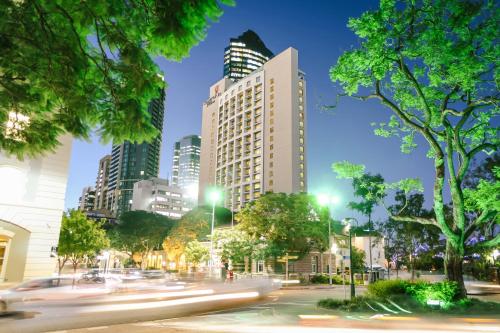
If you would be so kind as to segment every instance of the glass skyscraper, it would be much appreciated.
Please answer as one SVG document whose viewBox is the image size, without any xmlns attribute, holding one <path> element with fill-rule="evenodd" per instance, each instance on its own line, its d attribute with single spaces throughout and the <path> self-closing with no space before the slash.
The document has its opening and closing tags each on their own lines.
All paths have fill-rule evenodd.
<svg viewBox="0 0 500 333">
<path fill-rule="evenodd" d="M 162 90 L 159 98 L 152 100 L 148 107 L 148 111 L 151 115 L 152 124 L 158 129 L 159 135 L 149 143 L 140 143 L 127 141 L 118 145 L 113 145 L 109 176 L 108 193 L 108 205 L 111 211 L 114 215 L 119 216 L 130 209 L 131 205 L 134 183 L 141 180 L 158 177 L 163 125 L 165 91 Z"/>
<path fill-rule="evenodd" d="M 238 81 L 266 63 L 269 59 L 273 57 L 273 53 L 268 49 L 258 35 L 251 30 L 248 30 L 236 38 L 231 38 L 229 46 L 225 48 L 224 59 L 224 77 L 228 77 L 233 80 Z"/>
<path fill-rule="evenodd" d="M 174 144 L 174 154 L 172 168 L 172 185 L 187 190 L 188 194 L 189 194 L 196 198 L 198 189 L 199 177 L 200 154 L 201 138 L 199 135 L 191 135 L 183 137 L 183 138 Z"/>
</svg>

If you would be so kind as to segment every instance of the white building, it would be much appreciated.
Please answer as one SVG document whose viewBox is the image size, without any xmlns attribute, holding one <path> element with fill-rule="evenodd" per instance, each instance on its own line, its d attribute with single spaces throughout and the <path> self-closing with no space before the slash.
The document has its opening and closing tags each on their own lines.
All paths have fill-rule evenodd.
<svg viewBox="0 0 500 333">
<path fill-rule="evenodd" d="M 173 218 L 179 218 L 193 208 L 192 200 L 186 192 L 186 191 L 174 186 L 169 186 L 167 179 L 154 178 L 152 179 L 139 181 L 134 184 L 131 207 L 131 210 L 141 210 L 158 213 Z"/>
<path fill-rule="evenodd" d="M 0 153 L 0 281 L 14 282 L 37 277 L 51 275 L 54 271 L 56 263 L 55 250 L 58 244 L 59 234 L 64 204 L 71 147 L 71 139 L 68 135 L 61 139 L 61 145 L 55 152 L 36 159 L 25 158 L 22 162 L 14 157 L 8 157 Z"/>
<path fill-rule="evenodd" d="M 203 203 L 207 187 L 216 186 L 224 190 L 225 208 L 239 210 L 244 204 L 257 198 L 266 191 L 291 193 L 307 191 L 306 174 L 305 138 L 306 122 L 306 87 L 304 75 L 298 68 L 298 51 L 292 48 L 288 48 L 268 61 L 252 73 L 236 82 L 225 77 L 210 88 L 210 97 L 203 105 L 202 136 L 200 167 L 200 182 L 199 201 Z"/>
</svg>

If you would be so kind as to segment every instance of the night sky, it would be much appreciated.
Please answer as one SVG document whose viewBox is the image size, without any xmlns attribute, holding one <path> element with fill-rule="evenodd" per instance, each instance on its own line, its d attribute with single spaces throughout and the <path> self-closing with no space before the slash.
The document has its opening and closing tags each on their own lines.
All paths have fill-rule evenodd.
<svg viewBox="0 0 500 333">
<path fill-rule="evenodd" d="M 307 146 L 308 190 L 313 193 L 324 192 L 340 196 L 343 200 L 333 211 L 334 218 L 339 219 L 349 216 L 357 216 L 344 207 L 351 198 L 352 189 L 349 181 L 336 179 L 331 169 L 332 162 L 345 160 L 365 164 L 368 172 L 379 173 L 388 181 L 396 181 L 402 178 L 419 177 L 425 182 L 426 206 L 430 206 L 433 175 L 433 162 L 425 157 L 426 143 L 416 140 L 422 145 L 412 154 L 408 155 L 400 153 L 400 142 L 396 139 L 387 139 L 375 136 L 370 123 L 389 120 L 390 111 L 378 105 L 376 101 L 365 102 L 344 98 L 335 110 L 325 112 L 321 106 L 334 103 L 336 94 L 342 91 L 328 79 L 329 69 L 341 54 L 358 43 L 357 37 L 346 27 L 349 17 L 358 17 L 365 11 L 376 8 L 379 4 L 377 0 L 347 1 L 272 1 L 240 0 L 235 7 L 226 7 L 224 15 L 209 28 L 207 38 L 192 50 L 190 56 L 178 64 L 161 58 L 156 61 L 164 72 L 168 85 L 166 99 L 162 154 L 160 165 L 160 177 L 165 178 L 170 176 L 174 142 L 183 136 L 191 134 L 200 134 L 202 103 L 207 99 L 209 87 L 222 77 L 224 48 L 228 45 L 229 39 L 237 36 L 248 29 L 254 30 L 261 38 L 269 49 L 276 54 L 291 46 L 299 51 L 299 67 L 306 73 L 307 87 Z M 74 141 L 71 161 L 66 199 L 66 208 L 76 207 L 82 187 L 95 184 L 99 159 L 111 150 L 110 145 L 101 145 L 96 138 L 95 142 Z M 385 214 L 379 209 L 375 218 L 384 218 Z"/>
</svg>

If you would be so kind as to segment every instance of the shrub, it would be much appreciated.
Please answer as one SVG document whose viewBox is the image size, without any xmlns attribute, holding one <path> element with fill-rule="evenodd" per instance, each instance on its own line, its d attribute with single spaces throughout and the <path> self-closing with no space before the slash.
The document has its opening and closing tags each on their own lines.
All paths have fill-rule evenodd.
<svg viewBox="0 0 500 333">
<path fill-rule="evenodd" d="M 358 296 L 351 300 L 340 300 L 331 298 L 320 300 L 317 305 L 321 307 L 329 309 L 333 309 L 350 312 L 357 311 L 369 311 L 370 307 L 367 302 L 372 301 L 371 299 L 363 296 Z"/>
<path fill-rule="evenodd" d="M 450 307 L 457 299 L 459 294 L 459 288 L 456 282 L 449 281 L 445 281 L 436 283 L 432 283 L 421 281 L 413 283 L 407 284 L 405 288 L 407 294 L 413 297 L 418 302 L 423 305 L 427 305 L 429 300 L 434 300 L 440 302 L 441 307 L 446 308 Z"/>
<path fill-rule="evenodd" d="M 341 300 L 337 299 L 327 298 L 328 299 L 323 299 L 319 301 L 317 305 L 320 307 L 331 309 L 337 309 L 344 305 L 345 305 L 350 301 L 346 300 Z"/>
<path fill-rule="evenodd" d="M 390 297 L 394 295 L 403 294 L 406 292 L 406 282 L 402 280 L 396 279 L 398 280 L 380 280 L 370 284 L 367 288 L 369 295 L 379 298 L 386 298 Z"/>
<path fill-rule="evenodd" d="M 315 275 L 310 278 L 310 282 L 314 284 L 328 284 L 329 282 L 329 276 L 327 275 Z M 332 275 L 332 283 L 337 285 L 342 284 L 342 277 L 338 275 Z M 346 275 L 345 284 L 349 284 L 349 277 L 347 276 Z"/>
<path fill-rule="evenodd" d="M 315 275 L 310 278 L 310 282 L 314 284 L 322 284 L 329 283 L 329 279 L 327 275 Z"/>
</svg>

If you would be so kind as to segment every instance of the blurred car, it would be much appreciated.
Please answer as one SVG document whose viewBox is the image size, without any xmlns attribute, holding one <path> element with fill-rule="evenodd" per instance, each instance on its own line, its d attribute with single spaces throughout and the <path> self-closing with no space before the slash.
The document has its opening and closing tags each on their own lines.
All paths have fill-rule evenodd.
<svg viewBox="0 0 500 333">
<path fill-rule="evenodd" d="M 68 301 L 105 295 L 110 293 L 115 290 L 113 283 L 104 283 L 97 286 L 94 284 L 83 283 L 79 280 L 69 277 L 53 277 L 49 278 L 43 278 L 31 280 L 7 290 L 0 294 L 0 311 L 7 311 L 13 303 L 48 301 Z"/>
<path fill-rule="evenodd" d="M 163 279 L 165 278 L 165 274 L 163 271 L 159 270 L 147 270 L 143 271 L 140 271 L 140 275 L 142 278 L 149 279 Z"/>
</svg>

